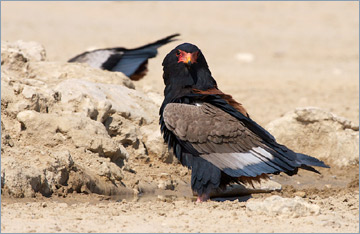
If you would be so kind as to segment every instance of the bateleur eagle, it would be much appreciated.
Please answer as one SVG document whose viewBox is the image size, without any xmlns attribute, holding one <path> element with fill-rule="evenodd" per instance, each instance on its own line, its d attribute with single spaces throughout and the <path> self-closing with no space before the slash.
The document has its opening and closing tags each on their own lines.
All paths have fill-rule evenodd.
<svg viewBox="0 0 360 234">
<path fill-rule="evenodd" d="M 215 80 L 212 76 L 204 56 L 197 46 L 185 42 L 172 50 L 163 60 L 163 77 L 165 85 L 164 94 L 165 98 L 160 109 L 160 124 L 163 137 L 181 163 L 191 169 L 191 187 L 198 195 L 198 202 L 209 200 L 210 190 L 222 188 L 233 182 L 251 182 L 262 178 L 267 178 L 267 174 L 277 174 L 283 172 L 289 175 L 295 175 L 300 168 L 320 173 L 311 166 L 328 167 L 321 161 L 313 157 L 292 151 L 285 146 L 278 143 L 272 135 L 251 119 L 244 107 L 230 96 L 220 91 Z"/>
<path fill-rule="evenodd" d="M 145 76 L 148 70 L 147 67 L 149 57 L 150 58 L 154 58 L 157 54 L 157 49 L 163 45 L 173 41 L 175 37 L 179 36 L 181 34 L 174 34 L 167 37 L 146 45 L 133 49 L 127 49 L 122 47 L 99 49 L 94 50 L 82 53 L 68 60 L 68 62 L 88 63 L 92 67 L 110 71 L 118 71 L 122 72 L 132 80 L 139 80 Z"/>
</svg>

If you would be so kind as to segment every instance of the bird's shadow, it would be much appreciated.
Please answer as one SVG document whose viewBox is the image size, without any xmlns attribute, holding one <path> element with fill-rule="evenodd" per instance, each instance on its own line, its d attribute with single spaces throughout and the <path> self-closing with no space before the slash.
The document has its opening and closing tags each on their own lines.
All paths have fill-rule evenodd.
<svg viewBox="0 0 360 234">
<path fill-rule="evenodd" d="M 218 197 L 212 198 L 209 200 L 214 201 L 220 202 L 229 201 L 233 201 L 237 200 L 239 202 L 245 202 L 249 200 L 249 199 L 253 197 L 250 195 L 246 195 L 244 196 L 227 197 Z"/>
</svg>

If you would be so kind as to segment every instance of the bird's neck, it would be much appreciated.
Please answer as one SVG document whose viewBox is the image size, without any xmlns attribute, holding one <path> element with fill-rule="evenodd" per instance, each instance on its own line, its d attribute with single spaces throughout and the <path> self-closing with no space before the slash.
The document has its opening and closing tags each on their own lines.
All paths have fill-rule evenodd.
<svg viewBox="0 0 360 234">
<path fill-rule="evenodd" d="M 169 82 L 165 82 L 166 86 L 164 90 L 164 96 L 169 99 L 179 97 L 190 94 L 195 89 L 200 90 L 204 90 L 204 91 L 209 89 L 216 88 L 217 86 L 216 82 L 212 76 L 210 71 L 206 68 L 201 68 L 193 69 L 184 69 L 179 71 L 179 70 L 175 73 L 164 73 L 164 80 Z"/>
</svg>

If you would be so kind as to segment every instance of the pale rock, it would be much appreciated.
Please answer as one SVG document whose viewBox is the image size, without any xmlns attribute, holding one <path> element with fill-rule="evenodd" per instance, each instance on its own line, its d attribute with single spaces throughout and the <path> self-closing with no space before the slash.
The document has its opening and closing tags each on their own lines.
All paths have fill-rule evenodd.
<svg viewBox="0 0 360 234">
<path fill-rule="evenodd" d="M 68 79 L 78 79 L 91 82 L 98 83 L 119 85 L 124 86 L 131 89 L 134 89 L 134 85 L 132 81 L 121 72 L 114 72 L 93 68 L 83 63 L 70 63 L 48 62 L 34 62 L 29 64 L 29 73 L 38 80 L 44 82 L 49 85 L 53 85 Z"/>
<path fill-rule="evenodd" d="M 138 191 L 141 193 L 146 193 L 148 194 L 155 193 L 155 192 L 158 187 L 156 183 L 156 182 L 139 181 L 138 186 Z"/>
<path fill-rule="evenodd" d="M 38 192 L 45 196 L 50 196 L 58 185 L 65 185 L 69 177 L 69 173 L 72 169 L 73 163 L 72 157 L 68 151 L 55 151 L 51 154 L 47 154 L 38 152 L 37 157 L 33 156 L 31 151 L 36 151 L 36 149 L 29 146 L 21 157 L 16 157 L 16 151 L 10 150 L 6 155 L 2 157 L 1 163 L 2 185 L 6 194 L 16 197 L 34 197 L 36 192 Z M 6 156 L 8 155 L 12 155 L 12 157 Z"/>
<path fill-rule="evenodd" d="M 162 104 L 164 98 L 163 95 L 161 95 L 157 93 L 149 91 L 147 91 L 146 94 L 148 97 L 149 98 L 160 107 Z"/>
<path fill-rule="evenodd" d="M 13 48 L 5 49 L 5 45 L 1 44 L 1 66 L 2 70 L 6 69 L 10 75 L 16 74 L 17 73 L 22 75 L 23 76 L 27 76 L 28 59 L 26 58 L 24 54 L 21 53 L 17 50 Z"/>
<path fill-rule="evenodd" d="M 42 45 L 37 42 L 32 41 L 28 42 L 25 42 L 21 40 L 17 40 L 19 41 L 12 42 L 2 41 L 1 46 L 1 51 L 14 51 L 14 52 L 22 54 L 27 60 L 36 61 L 45 61 L 46 57 L 46 53 L 45 49 Z"/>
<path fill-rule="evenodd" d="M 322 160 L 324 160 L 332 166 L 340 166 L 340 167 L 359 164 L 359 126 L 344 118 L 339 117 L 334 114 L 318 108 L 312 107 L 307 107 L 305 108 L 298 108 L 293 111 L 287 113 L 282 117 L 271 122 L 266 127 L 270 133 L 274 135 L 278 142 L 285 145 L 296 152 L 307 154 Z"/>
<path fill-rule="evenodd" d="M 110 101 L 108 100 L 103 100 L 98 103 L 98 121 L 100 121 L 102 123 L 111 115 L 112 111 L 112 105 Z"/>
<path fill-rule="evenodd" d="M 250 214 L 258 214 L 274 216 L 280 215 L 286 217 L 291 217 L 295 218 L 300 217 L 316 215 L 320 214 L 320 207 L 317 205 L 308 203 L 303 199 L 297 196 L 294 198 L 283 198 L 274 194 L 273 196 L 269 197 L 262 201 L 256 200 L 249 200 L 246 204 L 246 212 Z"/>
<path fill-rule="evenodd" d="M 125 147 L 129 154 L 135 155 L 134 159 L 140 159 L 146 162 L 150 159 L 148 153 L 147 148 L 142 140 L 142 135 L 140 131 L 140 127 L 141 121 L 132 121 L 122 116 L 118 113 L 114 113 L 114 114 L 108 117 L 104 123 L 106 129 L 111 137 L 118 142 L 119 142 Z"/>
<path fill-rule="evenodd" d="M 110 135 L 117 138 L 122 144 L 131 145 L 136 148 L 144 143 L 147 151 L 150 155 L 154 155 L 158 158 L 165 162 L 172 162 L 172 158 L 169 154 L 161 136 L 158 123 L 158 111 L 159 107 L 153 101 L 143 94 L 135 90 L 129 89 L 123 86 L 103 84 L 80 80 L 69 79 L 60 83 L 54 90 L 61 95 L 61 107 L 63 111 L 82 113 L 92 119 L 100 121 L 104 123 Z M 146 155 L 138 151 L 138 155 Z M 84 110 L 83 106 L 89 109 Z"/>
<path fill-rule="evenodd" d="M 294 193 L 294 195 L 299 197 L 304 198 L 306 197 L 306 192 L 302 191 L 298 191 Z"/>
<path fill-rule="evenodd" d="M 140 128 L 141 136 L 142 134 L 142 139 L 145 144 L 149 154 L 154 156 L 162 161 L 166 163 L 171 163 L 175 161 L 176 161 L 175 157 L 171 151 L 170 153 L 166 144 L 165 144 L 160 132 L 159 125 L 158 123 L 154 123 L 149 125 L 145 125 Z"/>
<path fill-rule="evenodd" d="M 53 163 L 52 161 L 51 167 L 48 168 L 47 172 L 45 172 L 46 180 L 47 178 L 48 183 L 55 185 L 59 184 L 62 185 L 66 185 L 67 181 L 69 177 L 69 170 L 74 164 L 74 162 L 70 153 L 68 150 L 64 150 L 66 151 L 55 151 L 52 155 Z"/>
<path fill-rule="evenodd" d="M 1 143 L 2 147 L 1 148 L 1 152 L 5 151 L 3 146 L 7 146 L 14 147 L 14 142 L 10 134 L 9 135 L 9 131 L 7 131 L 5 125 L 10 126 L 11 123 L 7 121 L 7 118 L 3 117 L 1 121 Z"/>
<path fill-rule="evenodd" d="M 138 135 L 141 139 L 141 135 L 139 131 L 139 123 L 135 121 L 135 122 L 128 119 L 124 117 L 119 113 L 115 113 L 109 117 L 105 120 L 104 124 L 110 136 L 120 140 L 122 144 L 129 145 L 131 145 L 135 144 L 138 139 Z"/>
<path fill-rule="evenodd" d="M 33 79 L 29 79 L 26 78 L 22 79 L 23 84 L 30 86 L 41 87 L 43 87 L 47 88 L 47 86 L 45 82 L 39 80 Z"/>
<path fill-rule="evenodd" d="M 168 190 L 174 190 L 174 184 L 170 174 L 166 173 L 161 173 L 160 176 L 161 177 L 157 180 L 159 181 L 158 183 L 158 187 L 159 189 Z"/>
<path fill-rule="evenodd" d="M 10 115 L 15 115 L 15 116 L 20 112 L 26 110 L 32 110 L 36 109 L 36 106 L 32 106 L 30 102 L 27 100 L 21 100 L 15 103 L 10 104 L 7 110 L 8 111 L 12 114 Z"/>
<path fill-rule="evenodd" d="M 122 134 L 122 126 L 125 121 L 127 121 L 126 119 L 119 114 L 118 113 L 114 113 L 113 115 L 109 117 L 105 120 L 104 124 L 108 133 L 111 137 L 114 137 Z"/>
<path fill-rule="evenodd" d="M 121 165 L 124 163 L 121 161 L 125 159 L 129 156 L 124 147 L 119 144 L 108 136 L 105 128 L 101 123 L 79 115 L 70 115 L 66 114 L 62 115 L 38 113 L 34 111 L 22 111 L 17 116 L 18 121 L 21 123 L 26 133 L 34 137 L 38 137 L 41 140 L 47 140 L 51 146 L 58 144 L 58 139 L 55 139 L 56 133 L 68 136 L 73 142 L 76 147 L 81 147 L 92 152 L 97 153 L 102 156 L 109 157 L 115 162 Z"/>
<path fill-rule="evenodd" d="M 22 79 L 29 76 L 28 68 L 30 61 L 36 62 L 45 60 L 46 55 L 43 46 L 36 42 L 25 42 L 21 41 L 11 42 L 2 41 L 1 46 L 1 70 L 7 70 L 8 75 L 20 75 Z"/>
<path fill-rule="evenodd" d="M 25 85 L 23 88 L 22 92 L 21 92 L 23 96 L 27 99 L 37 98 L 35 97 L 38 95 L 35 88 L 31 86 Z"/>
<path fill-rule="evenodd" d="M 16 102 L 16 96 L 12 88 L 8 83 L 3 80 L 3 76 L 1 79 L 1 103 L 2 109 L 6 109 L 12 103 Z"/>
<path fill-rule="evenodd" d="M 47 113 L 49 106 L 49 99 L 53 99 L 49 95 L 41 93 L 38 89 L 32 86 L 24 85 L 18 85 L 12 88 L 5 83 L 2 83 L 2 101 L 7 108 L 6 112 L 13 116 L 15 116 L 20 112 L 24 110 L 34 110 L 40 112 Z M 16 93 L 20 91 L 24 99 L 18 99 Z M 5 88 L 7 89 L 5 92 Z"/>
<path fill-rule="evenodd" d="M 108 103 L 108 107 L 111 103 L 111 112 L 117 112 L 124 116 L 133 120 L 144 119 L 146 123 L 151 123 L 157 113 L 152 111 L 159 108 L 150 99 L 140 92 L 120 85 L 97 83 L 76 79 L 66 79 L 55 87 L 55 91 L 61 94 L 61 101 L 63 109 L 78 112 L 82 111 L 80 107 L 84 105 L 87 106 L 89 101 L 94 104 L 96 108 L 103 103 Z"/>
</svg>

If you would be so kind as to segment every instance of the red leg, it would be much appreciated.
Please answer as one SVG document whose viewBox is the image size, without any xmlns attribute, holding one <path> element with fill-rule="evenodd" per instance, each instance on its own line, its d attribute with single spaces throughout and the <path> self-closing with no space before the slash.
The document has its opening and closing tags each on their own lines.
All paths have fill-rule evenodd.
<svg viewBox="0 0 360 234">
<path fill-rule="evenodd" d="M 198 203 L 207 201 L 210 197 L 209 198 L 209 194 L 203 193 L 205 194 L 198 195 L 197 201 L 196 202 Z"/>
</svg>

